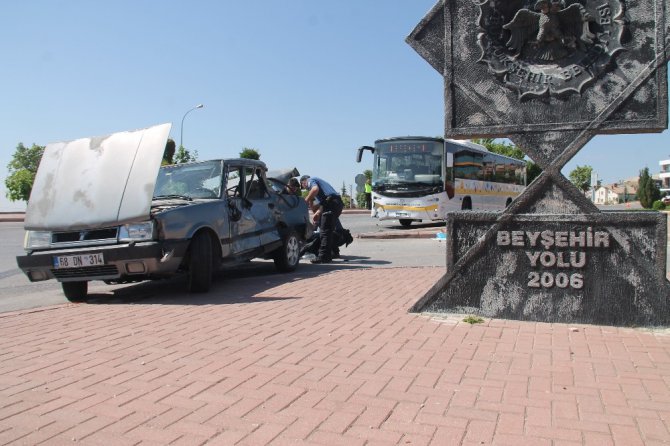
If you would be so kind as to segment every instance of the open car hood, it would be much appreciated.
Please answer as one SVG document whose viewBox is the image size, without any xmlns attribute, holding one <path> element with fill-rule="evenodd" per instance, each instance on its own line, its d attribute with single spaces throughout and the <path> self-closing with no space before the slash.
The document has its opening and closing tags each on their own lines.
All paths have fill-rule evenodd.
<svg viewBox="0 0 670 446">
<path fill-rule="evenodd" d="M 139 130 L 115 133 L 107 136 L 80 139 L 67 142 L 52 143 L 46 146 L 36 175 L 25 215 L 25 228 L 29 230 L 72 230 L 112 226 L 144 218 L 148 220 L 155 183 L 171 126 L 167 123 Z"/>
</svg>

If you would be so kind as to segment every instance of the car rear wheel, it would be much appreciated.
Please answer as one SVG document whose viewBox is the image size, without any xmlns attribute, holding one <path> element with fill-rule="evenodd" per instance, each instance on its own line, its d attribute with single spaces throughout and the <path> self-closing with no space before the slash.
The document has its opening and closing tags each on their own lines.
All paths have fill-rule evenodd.
<svg viewBox="0 0 670 446">
<path fill-rule="evenodd" d="M 87 297 L 88 281 L 76 281 L 74 282 L 63 282 L 61 283 L 64 295 L 71 302 L 85 302 Z"/>
<path fill-rule="evenodd" d="M 273 258 L 276 268 L 281 272 L 290 272 L 295 270 L 298 265 L 300 257 L 300 241 L 296 232 L 291 231 L 284 237 L 282 247 L 278 248 L 274 254 Z"/>
<path fill-rule="evenodd" d="M 198 233 L 191 241 L 188 260 L 188 288 L 190 292 L 201 293 L 209 291 L 212 280 L 212 266 L 213 262 L 212 255 L 212 244 L 208 235 L 204 233 Z"/>
</svg>

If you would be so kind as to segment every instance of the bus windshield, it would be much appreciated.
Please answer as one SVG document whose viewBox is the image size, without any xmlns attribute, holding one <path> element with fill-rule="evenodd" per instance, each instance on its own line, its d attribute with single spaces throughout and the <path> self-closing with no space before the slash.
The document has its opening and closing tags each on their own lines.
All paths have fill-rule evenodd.
<svg viewBox="0 0 670 446">
<path fill-rule="evenodd" d="M 408 141 L 397 141 L 395 142 L 381 142 L 375 145 L 375 159 L 373 173 L 373 187 L 380 188 L 386 188 L 401 187 L 407 189 L 437 186 L 443 184 L 443 144 L 431 141 L 412 142 Z"/>
</svg>

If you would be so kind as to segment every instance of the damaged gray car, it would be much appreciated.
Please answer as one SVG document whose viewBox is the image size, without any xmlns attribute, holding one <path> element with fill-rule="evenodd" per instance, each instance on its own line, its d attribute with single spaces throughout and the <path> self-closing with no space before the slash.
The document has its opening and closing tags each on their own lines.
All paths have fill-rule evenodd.
<svg viewBox="0 0 670 446">
<path fill-rule="evenodd" d="M 306 204 L 300 196 L 287 193 L 281 185 L 291 177 L 300 174 L 294 169 L 285 170 L 278 178 L 268 178 L 266 165 L 261 161 L 246 159 L 219 159 L 160 167 L 170 128 L 170 123 L 145 129 L 48 145 L 45 149 L 34 183 L 25 218 L 25 255 L 17 257 L 18 265 L 31 281 L 58 280 L 66 297 L 73 302 L 85 301 L 89 281 L 100 280 L 109 283 L 124 283 L 167 278 L 180 274 L 187 275 L 189 292 L 207 292 L 210 288 L 214 271 L 255 258 L 272 259 L 280 272 L 293 271 L 299 264 L 300 244 L 311 235 L 312 229 Z"/>
</svg>

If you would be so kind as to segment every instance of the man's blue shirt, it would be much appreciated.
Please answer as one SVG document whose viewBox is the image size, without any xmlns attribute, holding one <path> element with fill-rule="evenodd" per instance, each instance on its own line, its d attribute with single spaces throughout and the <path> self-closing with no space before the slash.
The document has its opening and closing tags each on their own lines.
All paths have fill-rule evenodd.
<svg viewBox="0 0 670 446">
<path fill-rule="evenodd" d="M 338 195 L 334 188 L 330 184 L 324 180 L 317 177 L 310 177 L 308 180 L 308 189 L 312 189 L 315 185 L 318 186 L 319 190 L 317 197 L 320 202 L 324 202 L 327 196 L 332 195 Z"/>
</svg>

